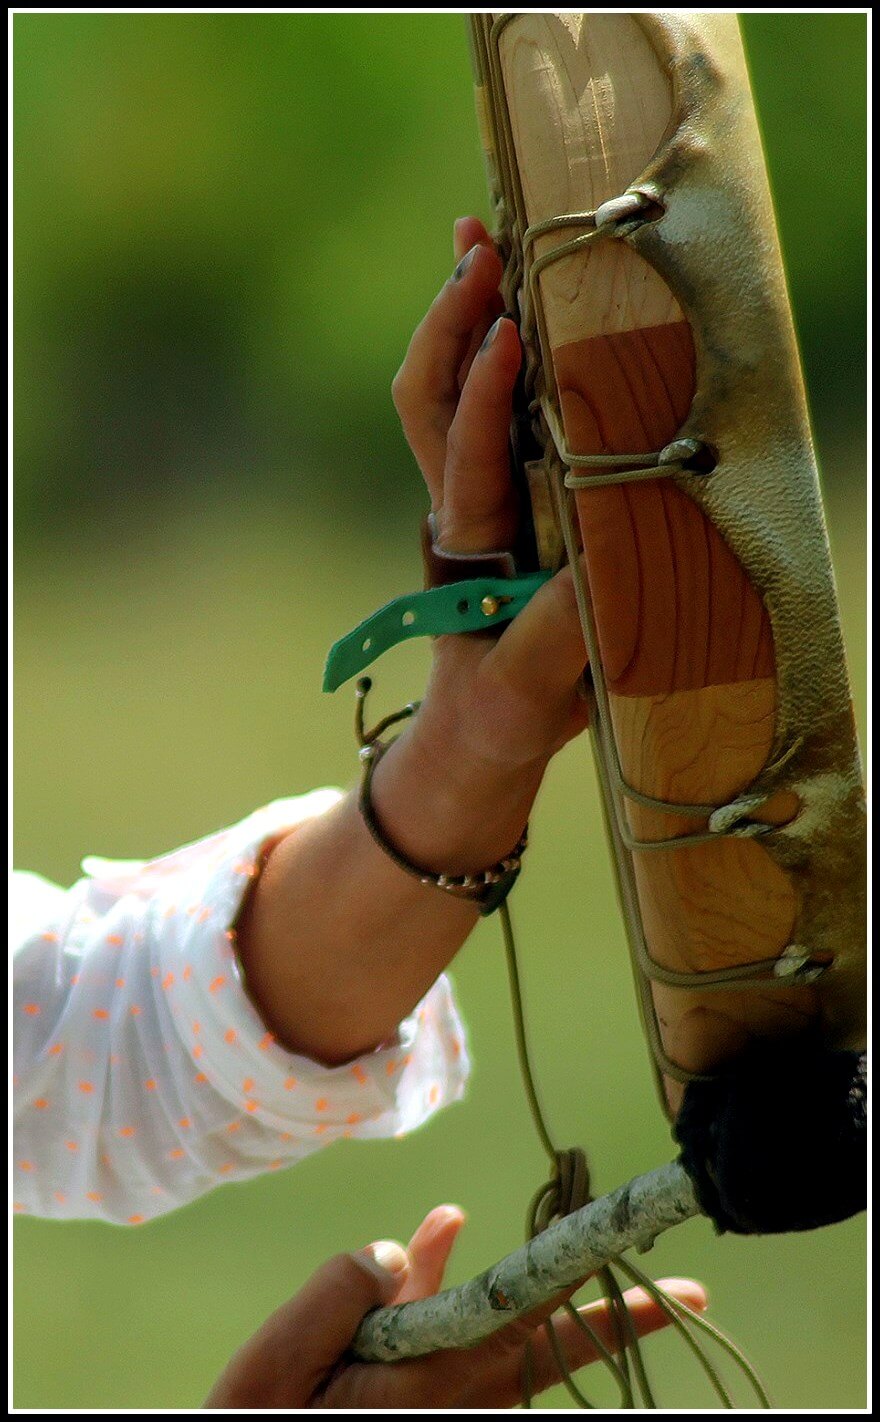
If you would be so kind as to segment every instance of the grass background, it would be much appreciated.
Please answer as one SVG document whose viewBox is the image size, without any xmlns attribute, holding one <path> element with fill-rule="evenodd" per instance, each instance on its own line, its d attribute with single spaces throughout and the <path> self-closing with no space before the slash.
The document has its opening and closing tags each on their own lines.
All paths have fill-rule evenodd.
<svg viewBox="0 0 880 1422">
<path fill-rule="evenodd" d="M 86 852 L 124 858 L 158 853 L 231 821 L 267 799 L 355 776 L 350 696 L 321 697 L 322 655 L 341 629 L 418 578 L 412 531 L 423 501 L 387 393 L 411 331 L 450 267 L 452 218 L 487 210 L 459 16 L 32 15 L 14 19 L 16 202 L 15 862 L 68 883 Z M 526 1202 L 544 1170 L 518 1085 L 497 924 L 480 925 L 454 968 L 476 1067 L 467 1100 L 403 1143 L 336 1145 L 290 1172 L 227 1188 L 141 1231 L 20 1219 L 15 1226 L 15 1405 L 40 1409 L 196 1407 L 232 1351 L 328 1254 L 392 1233 L 405 1237 L 427 1208 L 445 1199 L 463 1203 L 471 1218 L 452 1265 L 455 1282 L 519 1243 Z M 744 23 L 814 416 L 857 706 L 865 699 L 864 329 L 865 21 L 861 15 L 761 15 Z M 514 901 L 540 1081 L 559 1140 L 587 1142 L 600 1189 L 670 1156 L 668 1133 L 652 1091 L 586 745 L 574 745 L 552 766 L 535 819 L 529 864 Z M 700 1221 L 659 1242 L 648 1262 L 655 1273 L 693 1273 L 709 1285 L 714 1315 L 756 1359 L 780 1407 L 837 1409 L 864 1405 L 864 1228 L 860 1219 L 818 1234 L 763 1240 L 718 1238 Z M 712 1402 L 679 1346 L 664 1336 L 647 1344 L 664 1403 L 691 1408 Z M 378 676 L 381 702 L 393 707 L 419 693 L 428 653 L 414 645 L 388 655 Z M 598 1377 L 596 1401 L 612 1400 Z"/>
</svg>

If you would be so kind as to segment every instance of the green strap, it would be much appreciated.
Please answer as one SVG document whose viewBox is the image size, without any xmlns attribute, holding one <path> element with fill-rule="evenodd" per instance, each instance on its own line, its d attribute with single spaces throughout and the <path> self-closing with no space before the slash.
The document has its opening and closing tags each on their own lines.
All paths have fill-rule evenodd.
<svg viewBox="0 0 880 1422">
<path fill-rule="evenodd" d="M 409 638 L 486 630 L 511 620 L 522 610 L 541 586 L 553 575 L 543 571 L 514 579 L 480 578 L 461 581 L 394 599 L 365 620 L 331 647 L 324 670 L 323 691 L 332 691 L 363 670 L 388 649 Z"/>
</svg>

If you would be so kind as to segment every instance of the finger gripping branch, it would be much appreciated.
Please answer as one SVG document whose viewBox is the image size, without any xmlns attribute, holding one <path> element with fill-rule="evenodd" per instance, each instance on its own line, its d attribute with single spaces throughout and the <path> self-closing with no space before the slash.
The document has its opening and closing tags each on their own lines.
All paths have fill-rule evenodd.
<svg viewBox="0 0 880 1422">
<path fill-rule="evenodd" d="M 469 1348 L 509 1323 L 552 1299 L 556 1294 L 583 1279 L 628 1249 L 646 1248 L 658 1234 L 700 1213 L 693 1185 L 682 1166 L 676 1161 L 637 1178 L 551 1226 L 524 1246 L 466 1284 L 423 1300 L 376 1310 L 366 1316 L 353 1345 L 358 1357 L 374 1361 L 388 1361 L 419 1356 L 442 1348 Z"/>
</svg>

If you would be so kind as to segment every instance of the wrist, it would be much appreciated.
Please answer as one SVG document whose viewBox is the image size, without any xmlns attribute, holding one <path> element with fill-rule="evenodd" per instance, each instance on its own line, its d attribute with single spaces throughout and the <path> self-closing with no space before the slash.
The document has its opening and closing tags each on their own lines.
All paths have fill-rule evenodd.
<svg viewBox="0 0 880 1422">
<path fill-rule="evenodd" d="M 546 760 L 512 767 L 481 756 L 448 725 L 433 718 L 428 707 L 422 707 L 411 727 L 391 745 L 374 772 L 371 799 L 386 835 L 405 856 L 431 872 L 458 875 L 479 872 L 508 856 L 522 835 L 546 767 Z"/>
</svg>

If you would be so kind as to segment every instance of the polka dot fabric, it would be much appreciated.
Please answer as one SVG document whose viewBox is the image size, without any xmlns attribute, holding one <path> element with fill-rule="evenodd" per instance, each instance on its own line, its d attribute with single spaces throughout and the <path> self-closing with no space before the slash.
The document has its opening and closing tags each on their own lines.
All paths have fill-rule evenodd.
<svg viewBox="0 0 880 1422">
<path fill-rule="evenodd" d="M 446 977 L 440 978 L 389 1044 L 344 1066 L 328 1068 L 280 1047 L 245 993 L 236 955 L 233 926 L 267 840 L 336 804 L 339 791 L 321 790 L 266 806 L 235 826 L 149 863 L 85 859 L 84 877 L 67 892 L 34 874 L 14 873 L 12 882 L 14 1101 L 13 1209 L 20 1214 L 142 1224 L 194 1199 L 222 1183 L 284 1168 L 336 1140 L 385 1138 L 406 1134 L 463 1093 L 468 1071 L 464 1034 Z"/>
</svg>

